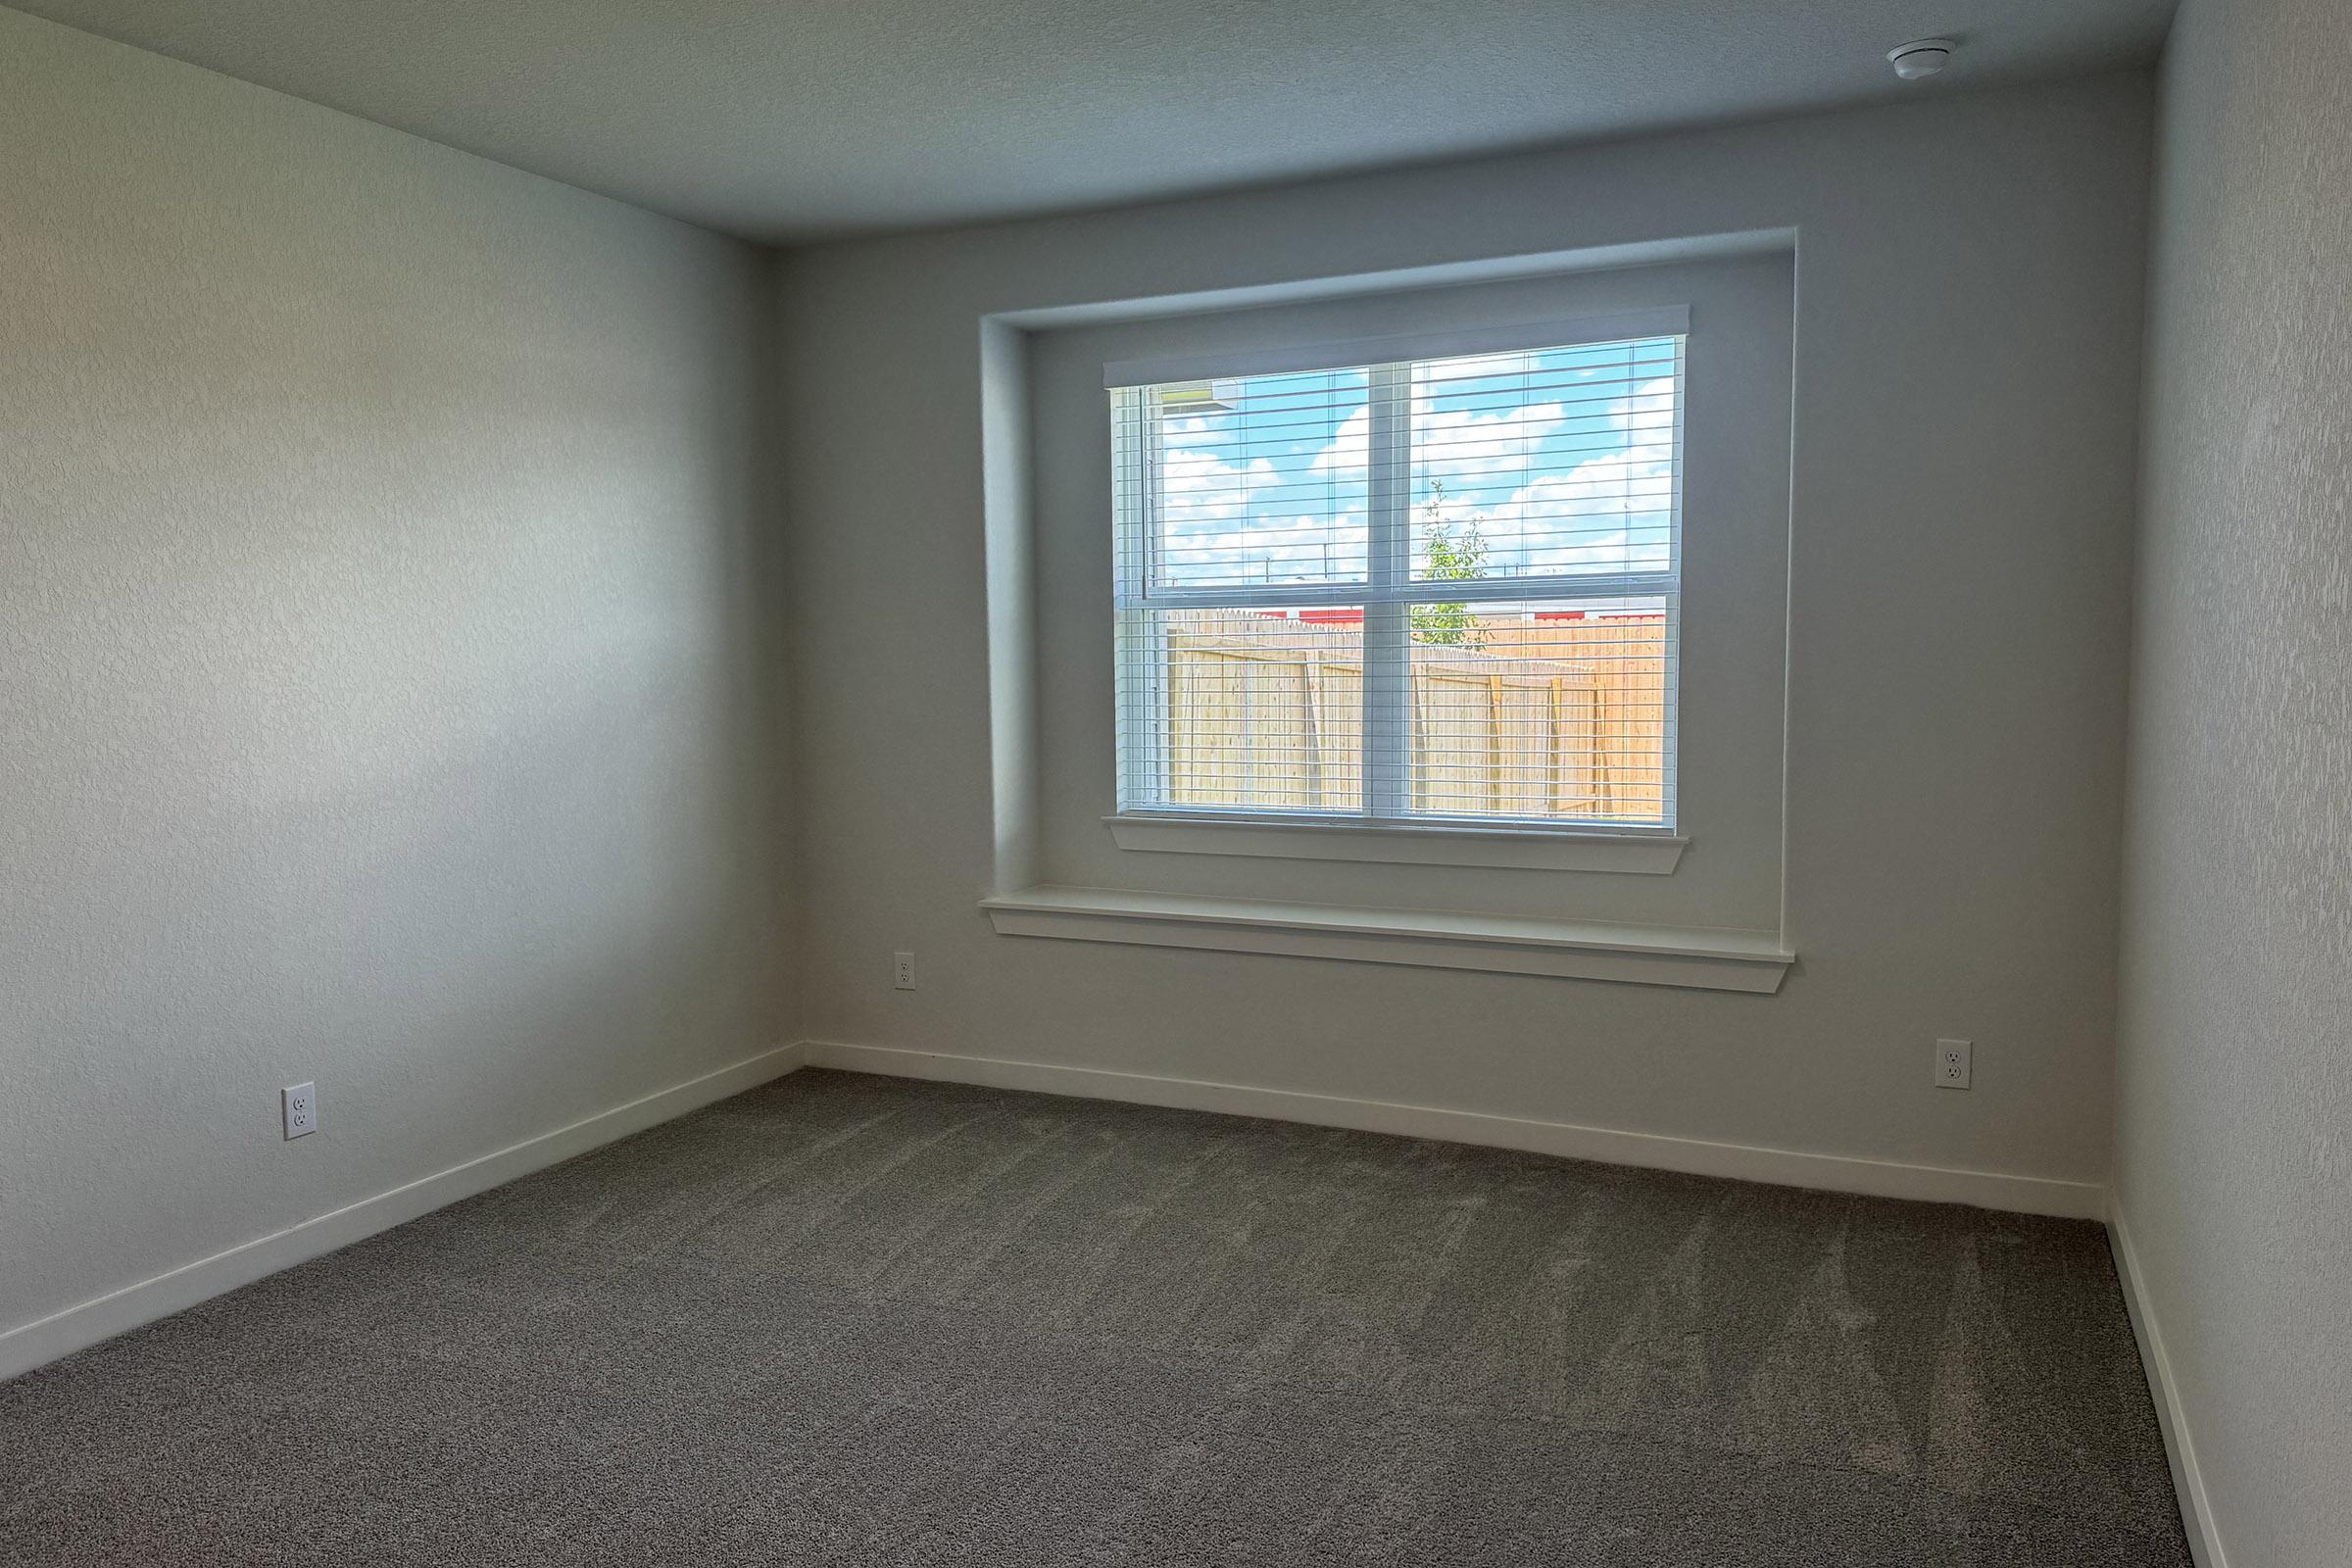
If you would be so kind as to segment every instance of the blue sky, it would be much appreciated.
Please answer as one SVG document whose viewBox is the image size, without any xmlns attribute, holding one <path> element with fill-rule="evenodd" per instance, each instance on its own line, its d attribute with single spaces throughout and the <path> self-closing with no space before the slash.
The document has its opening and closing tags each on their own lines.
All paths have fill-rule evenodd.
<svg viewBox="0 0 2352 1568">
<path fill-rule="evenodd" d="M 1422 568 L 1427 528 L 1440 514 L 1457 537 L 1474 518 L 1489 545 L 1488 576 L 1664 568 L 1670 562 L 1674 391 L 1672 339 L 1487 356 L 1430 363 L 1416 372 L 1413 419 L 1416 571 Z M 1367 376 L 1356 370 L 1260 376 L 1214 383 L 1222 411 L 1169 417 L 1162 463 L 1164 587 L 1361 579 L 1365 549 Z"/>
</svg>

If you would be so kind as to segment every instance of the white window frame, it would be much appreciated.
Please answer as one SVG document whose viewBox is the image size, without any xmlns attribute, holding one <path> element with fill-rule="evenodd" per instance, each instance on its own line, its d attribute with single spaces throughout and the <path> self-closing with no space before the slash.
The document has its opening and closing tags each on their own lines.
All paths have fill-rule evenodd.
<svg viewBox="0 0 2352 1568">
<path fill-rule="evenodd" d="M 1103 368 L 1112 406 L 1115 682 L 1155 715 L 1147 745 L 1132 733 L 1127 702 L 1117 703 L 1118 808 L 1106 820 L 1122 849 L 1549 869 L 1672 872 L 1689 841 L 1678 832 L 1683 465 L 1690 312 L 1678 307 L 1569 320 L 1193 358 L 1117 362 Z M 1416 363 L 1475 354 L 1585 347 L 1662 338 L 1676 340 L 1668 566 L 1664 571 L 1552 574 L 1481 580 L 1472 594 L 1460 582 L 1413 580 L 1411 470 L 1412 369 Z M 1665 608 L 1666 683 L 1662 744 L 1662 820 L 1654 824 L 1593 818 L 1418 813 L 1410 811 L 1410 606 L 1474 598 L 1481 603 L 1660 600 Z M 1157 589 L 1159 421 L 1148 404 L 1162 384 L 1335 368 L 1366 369 L 1369 387 L 1366 575 L 1356 582 Z M 1184 805 L 1166 802 L 1166 655 L 1157 612 L 1177 609 L 1362 607 L 1365 625 L 1362 812 Z M 1120 426 L 1142 433 L 1121 457 Z"/>
</svg>

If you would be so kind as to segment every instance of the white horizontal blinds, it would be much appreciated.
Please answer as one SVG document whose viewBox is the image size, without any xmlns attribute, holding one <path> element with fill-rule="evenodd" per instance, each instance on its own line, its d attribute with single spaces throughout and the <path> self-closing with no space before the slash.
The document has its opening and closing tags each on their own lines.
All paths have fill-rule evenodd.
<svg viewBox="0 0 2352 1568">
<path fill-rule="evenodd" d="M 1600 573 L 1666 573 L 1674 566 L 1681 341 L 1679 337 L 1458 358 L 1415 365 L 1412 462 L 1418 525 L 1476 540 L 1482 576 L 1492 579 Z M 1444 569 L 1423 553 L 1421 575 Z"/>
<path fill-rule="evenodd" d="M 1361 613 L 1319 610 L 1272 612 L 1254 608 L 1237 611 L 1180 609 L 1152 613 L 1152 631 L 1160 660 L 1158 796 L 1152 804 L 1177 808 L 1283 810 L 1317 813 L 1361 812 L 1364 639 Z"/>
<path fill-rule="evenodd" d="M 1413 606 L 1409 814 L 1424 816 L 1569 820 L 1650 827 L 1671 823 L 1673 799 L 1671 728 L 1676 678 L 1675 628 L 1670 599 L 1611 602 L 1455 603 Z"/>
<path fill-rule="evenodd" d="M 1674 823 L 1683 339 L 1679 336 L 1127 387 L 1112 392 L 1117 523 L 1118 722 L 1122 808 L 1669 826 Z"/>
<path fill-rule="evenodd" d="M 1146 403 L 1157 406 L 1157 510 L 1153 520 L 1152 588 L 1197 591 L 1362 581 L 1365 572 L 1367 371 L 1357 368 L 1165 384 L 1144 389 Z"/>
</svg>

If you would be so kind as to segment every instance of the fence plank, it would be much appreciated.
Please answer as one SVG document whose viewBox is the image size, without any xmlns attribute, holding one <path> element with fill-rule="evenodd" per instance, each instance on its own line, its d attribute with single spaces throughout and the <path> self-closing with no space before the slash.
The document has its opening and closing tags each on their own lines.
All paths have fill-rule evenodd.
<svg viewBox="0 0 2352 1568">
<path fill-rule="evenodd" d="M 1553 815 L 1627 820 L 1659 820 L 1663 809 L 1665 662 L 1663 618 L 1633 616 L 1575 621 L 1500 615 L 1477 621 L 1469 644 L 1414 646 L 1412 664 L 1413 808 L 1459 814 Z M 1360 625 L 1310 622 L 1248 612 L 1197 612 L 1171 618 L 1168 628 L 1169 797 L 1178 804 L 1258 806 L 1344 811 L 1361 808 L 1362 633 Z"/>
</svg>

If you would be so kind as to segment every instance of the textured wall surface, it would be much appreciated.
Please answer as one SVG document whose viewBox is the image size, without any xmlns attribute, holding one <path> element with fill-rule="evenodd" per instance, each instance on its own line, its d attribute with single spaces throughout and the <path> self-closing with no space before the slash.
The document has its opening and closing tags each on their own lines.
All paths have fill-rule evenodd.
<svg viewBox="0 0 2352 1568">
<path fill-rule="evenodd" d="M 774 747 L 762 718 L 758 453 L 765 259 L 741 245 L 205 72 L 0 10 L 0 1331 L 762 1051 L 786 1031 Z M 282 1144 L 276 1091 L 318 1082 L 324 1130 Z"/>
<path fill-rule="evenodd" d="M 2137 1249 L 2222 1537 L 2235 1568 L 2341 1565 L 2352 1550 L 2352 32 L 2336 0 L 2189 0 L 2166 64 L 2133 689 L 2118 1116 L 2118 1201 Z"/>
<path fill-rule="evenodd" d="M 823 1039 L 1187 1078 L 2103 1185 L 2108 1170 L 2122 753 L 2148 184 L 2149 80 L 2136 74 L 1742 128 L 797 253 L 785 265 L 785 402 L 797 752 L 808 758 L 799 821 L 811 1035 Z M 1642 241 L 1795 227 L 1798 235 L 1787 906 L 1799 964 L 1776 997 L 995 936 L 977 904 L 994 871 L 978 321 L 984 314 Z M 1974 1091 L 1936 1090 L 1928 1067 L 1938 1034 L 1976 1040 Z M 1039 660 L 1110 633 L 1107 593 L 1095 622 L 1042 626 Z M 1434 882 L 1402 867 L 1356 902 L 1414 906 Z M 890 954 L 919 951 L 922 990 L 892 990 Z"/>
</svg>

